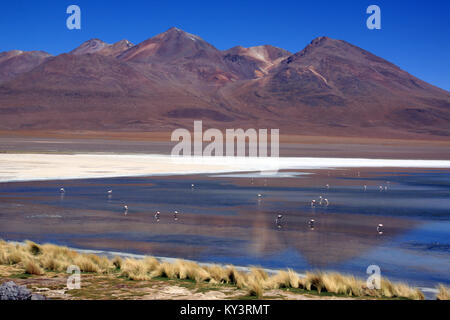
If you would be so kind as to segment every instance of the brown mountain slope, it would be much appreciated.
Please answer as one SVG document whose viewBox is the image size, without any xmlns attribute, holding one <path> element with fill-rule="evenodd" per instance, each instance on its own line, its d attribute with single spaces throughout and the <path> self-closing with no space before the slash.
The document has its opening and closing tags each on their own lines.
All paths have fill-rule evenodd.
<svg viewBox="0 0 450 320">
<path fill-rule="evenodd" d="M 239 79 L 239 75 L 233 73 L 226 63 L 223 60 L 222 53 L 210 44 L 199 37 L 188 33 L 176 28 L 172 28 L 167 31 L 145 41 L 127 50 L 119 56 L 119 60 L 137 65 L 140 70 L 151 74 L 155 77 L 169 79 L 173 82 L 196 85 L 195 84 L 209 85 L 214 84 L 222 84 Z"/>
<path fill-rule="evenodd" d="M 234 47 L 223 52 L 224 55 L 224 59 L 228 65 L 236 74 L 240 74 L 242 79 L 250 79 L 259 78 L 265 76 L 271 68 L 275 66 L 285 58 L 286 58 L 292 54 L 286 50 L 267 45 L 259 46 L 247 48 L 240 46 Z"/>
<path fill-rule="evenodd" d="M 4 82 L 11 79 L 20 74 L 27 72 L 31 70 L 42 63 L 52 55 L 42 51 L 34 51 L 26 52 L 18 50 L 13 50 L 6 52 L 0 52 L 0 83 Z"/>
<path fill-rule="evenodd" d="M 70 52 L 70 54 L 77 55 L 92 53 L 100 54 L 106 56 L 111 56 L 115 57 L 122 53 L 133 46 L 133 44 L 127 40 L 122 40 L 117 42 L 113 44 L 109 44 L 99 39 L 92 39 L 85 42 L 75 49 Z"/>
<path fill-rule="evenodd" d="M 48 59 L 28 72 L 17 75 L 0 85 L 0 129 L 47 129 L 136 130 L 165 131 L 182 126 L 192 128 L 192 120 L 203 120 L 205 125 L 221 128 L 279 128 L 285 133 L 328 135 L 390 137 L 431 136 L 444 138 L 450 135 L 450 94 L 418 79 L 385 60 L 344 41 L 322 37 L 315 39 L 303 50 L 293 55 L 284 50 L 270 46 L 263 46 L 247 48 L 237 47 L 221 52 L 199 37 L 172 27 L 167 31 L 134 46 L 123 40 L 111 46 L 97 39 L 88 41 L 72 52 Z"/>
<path fill-rule="evenodd" d="M 210 111 L 211 117 L 226 118 L 222 113 L 212 110 L 205 101 L 181 89 L 154 81 L 127 64 L 116 59 L 98 54 L 86 54 L 80 55 L 64 54 L 50 59 L 30 72 L 19 76 L 0 87 L 0 103 L 1 127 L 9 129 L 22 129 L 26 128 L 39 129 L 90 129 L 94 130 L 119 129 L 137 130 L 141 129 L 162 128 L 176 125 L 166 119 L 171 110 L 190 110 L 196 112 L 195 116 L 202 116 L 201 110 Z M 176 120 L 184 115 L 171 112 Z"/>
<path fill-rule="evenodd" d="M 234 103 L 245 105 L 246 109 L 260 109 L 260 112 L 279 120 L 288 119 L 298 121 L 298 131 L 307 130 L 322 131 L 327 128 L 337 131 L 380 131 L 384 129 L 401 129 L 411 132 L 445 135 L 450 134 L 450 96 L 448 92 L 432 86 L 414 77 L 392 64 L 368 52 L 343 41 L 322 37 L 314 40 L 302 51 L 284 60 L 270 71 L 268 75 L 260 79 L 227 89 L 224 95 L 233 96 Z"/>
</svg>

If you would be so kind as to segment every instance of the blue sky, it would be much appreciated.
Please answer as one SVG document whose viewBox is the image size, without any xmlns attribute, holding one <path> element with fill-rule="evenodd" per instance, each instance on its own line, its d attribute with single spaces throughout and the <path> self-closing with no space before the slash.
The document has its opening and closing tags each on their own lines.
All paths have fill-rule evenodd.
<svg viewBox="0 0 450 320">
<path fill-rule="evenodd" d="M 344 40 L 361 47 L 394 63 L 417 77 L 450 91 L 450 0 L 418 0 L 414 1 L 398 0 L 364 0 L 306 1 L 298 0 L 270 1 L 236 0 L 220 1 L 188 1 L 168 0 L 124 1 L 85 0 L 27 1 L 1 1 L 0 8 L 0 52 L 14 49 L 27 50 L 43 50 L 55 55 L 69 51 L 90 38 L 99 38 L 110 43 L 123 39 L 138 43 L 166 30 L 172 26 L 176 26 L 188 32 L 196 34 L 220 49 L 226 49 L 237 45 L 248 46 L 271 44 L 294 52 L 301 51 L 313 38 L 324 35 Z M 82 13 L 82 30 L 68 30 L 66 26 L 66 8 L 73 3 L 79 5 Z M 367 30 L 365 22 L 367 18 L 366 9 L 371 3 L 380 6 L 382 14 L 382 30 Z"/>
</svg>

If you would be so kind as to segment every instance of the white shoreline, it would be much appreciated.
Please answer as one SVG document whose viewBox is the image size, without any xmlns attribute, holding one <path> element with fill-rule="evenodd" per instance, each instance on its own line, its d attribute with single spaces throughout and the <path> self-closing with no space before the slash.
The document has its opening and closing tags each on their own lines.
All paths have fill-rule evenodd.
<svg viewBox="0 0 450 320">
<path fill-rule="evenodd" d="M 306 169 L 364 168 L 415 168 L 450 169 L 450 160 L 418 160 L 342 158 L 282 157 L 278 158 L 222 157 L 173 157 L 169 155 L 150 154 L 146 155 L 126 154 L 0 154 L 0 182 L 85 179 L 96 178 L 131 177 L 180 175 L 197 174 L 211 174 L 249 172 L 262 172 L 264 176 L 276 176 L 276 170 L 294 169 L 298 170 Z"/>
</svg>

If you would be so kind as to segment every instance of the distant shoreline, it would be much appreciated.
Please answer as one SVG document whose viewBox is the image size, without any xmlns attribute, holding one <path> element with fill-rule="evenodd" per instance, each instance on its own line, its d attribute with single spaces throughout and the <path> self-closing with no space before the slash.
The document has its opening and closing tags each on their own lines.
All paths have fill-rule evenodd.
<svg viewBox="0 0 450 320">
<path fill-rule="evenodd" d="M 275 176 L 277 170 L 300 170 L 346 168 L 413 168 L 436 169 L 450 169 L 450 160 L 420 160 L 341 158 L 303 157 L 258 158 L 240 157 L 172 157 L 168 155 L 148 154 L 114 154 L 76 153 L 70 154 L 18 153 L 0 154 L 0 182 L 13 182 L 51 180 L 62 180 L 125 177 L 163 176 L 175 175 L 256 172 L 264 172 Z"/>
</svg>

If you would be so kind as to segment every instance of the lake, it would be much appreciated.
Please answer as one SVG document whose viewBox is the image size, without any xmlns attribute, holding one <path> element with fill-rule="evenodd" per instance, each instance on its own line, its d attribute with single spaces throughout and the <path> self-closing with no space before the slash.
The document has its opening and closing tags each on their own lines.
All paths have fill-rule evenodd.
<svg viewBox="0 0 450 320">
<path fill-rule="evenodd" d="M 301 273 L 308 270 L 332 270 L 367 277 L 366 270 L 369 265 L 379 265 L 382 275 L 394 280 L 401 280 L 421 287 L 433 287 L 438 283 L 450 284 L 450 170 L 369 168 L 330 170 L 286 170 L 275 176 L 265 176 L 249 173 L 67 180 L 61 181 L 13 182 L 0 184 L 0 238 L 15 241 L 32 240 L 40 243 L 49 242 L 77 248 L 94 249 L 190 259 L 205 262 L 229 263 L 242 266 L 256 265 L 271 269 L 291 268 Z M 320 205 L 320 195 L 330 203 Z M 378 224 L 383 224 L 382 234 L 377 231 Z M 317 205 L 310 206 L 314 198 Z M 160 211 L 159 220 L 154 214 Z M 66 193 L 59 193 L 62 186 Z M 278 214 L 284 216 L 276 221 Z"/>
</svg>

